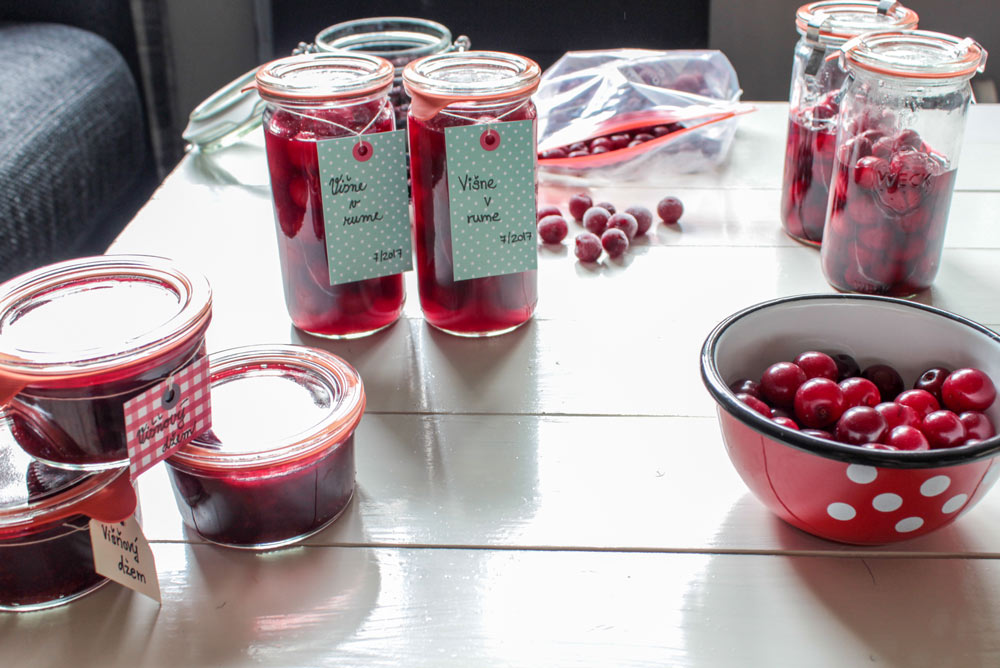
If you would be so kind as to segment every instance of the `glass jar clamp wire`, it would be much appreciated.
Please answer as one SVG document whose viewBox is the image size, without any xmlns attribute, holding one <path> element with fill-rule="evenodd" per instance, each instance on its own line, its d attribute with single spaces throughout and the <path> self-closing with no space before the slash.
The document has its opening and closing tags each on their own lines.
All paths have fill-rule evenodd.
<svg viewBox="0 0 1000 668">
<path fill-rule="evenodd" d="M 312 43 L 302 42 L 292 51 L 292 55 L 321 52 L 355 51 L 382 57 L 390 61 L 395 69 L 393 87 L 389 95 L 396 109 L 397 125 L 401 126 L 406 116 L 408 101 L 401 82 L 402 70 L 409 61 L 428 55 L 469 50 L 470 39 L 463 35 L 453 40 L 451 31 L 443 25 L 430 20 L 406 17 L 376 17 L 343 22 L 328 27 L 319 32 Z M 261 125 L 265 102 L 246 89 L 254 83 L 256 68 L 224 86 L 196 107 L 189 116 L 189 122 L 182 135 L 190 145 L 204 152 L 210 152 L 235 143 Z"/>
</svg>

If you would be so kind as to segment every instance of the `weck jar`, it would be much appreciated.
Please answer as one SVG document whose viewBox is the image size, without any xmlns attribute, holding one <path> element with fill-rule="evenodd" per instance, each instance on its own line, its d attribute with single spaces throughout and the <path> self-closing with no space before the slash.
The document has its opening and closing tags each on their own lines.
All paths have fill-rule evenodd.
<svg viewBox="0 0 1000 668">
<path fill-rule="evenodd" d="M 938 271 L 967 113 L 972 96 L 970 78 L 984 69 L 987 53 L 976 41 L 928 31 L 874 32 L 854 38 L 843 46 L 840 62 L 849 75 L 842 99 L 831 195 L 820 259 L 827 280 L 837 290 L 895 296 L 911 296 L 929 287 Z"/>
<path fill-rule="evenodd" d="M 356 370 L 336 355 L 306 346 L 244 346 L 210 355 L 213 427 L 166 459 L 179 511 L 186 525 L 200 536 L 223 546 L 259 550 L 273 549 L 299 542 L 336 521 L 349 505 L 355 491 L 355 460 L 354 433 L 364 413 L 366 400 L 362 381 Z"/>
<path fill-rule="evenodd" d="M 537 159 L 535 153 L 537 113 L 531 98 L 539 83 L 540 69 L 534 61 L 514 54 L 480 51 L 426 56 L 407 65 L 403 73 L 404 87 L 412 99 L 408 122 L 418 286 L 425 321 L 442 331 L 461 336 L 489 336 L 511 331 L 531 318 L 537 303 L 537 251 L 534 236 Z"/>
<path fill-rule="evenodd" d="M 109 580 L 96 572 L 89 528 L 90 518 L 105 522 L 117 522 L 134 513 L 136 502 L 127 467 L 93 472 L 52 468 L 32 458 L 24 451 L 31 448 L 30 441 L 45 441 L 45 432 L 15 408 L 0 410 L 0 610 L 18 612 L 41 610 L 65 604 L 96 590 Z"/>
<path fill-rule="evenodd" d="M 896 2 L 826 0 L 802 5 L 796 12 L 796 29 L 801 36 L 794 50 L 789 102 L 790 106 L 781 201 L 781 219 L 784 231 L 795 240 L 818 247 L 822 239 L 834 159 L 840 91 L 846 76 L 835 55 L 847 40 L 864 32 L 915 29 L 919 18 L 916 13 Z"/>
<path fill-rule="evenodd" d="M 164 258 L 134 255 L 110 255 L 70 260 L 27 272 L 0 285 L 0 406 L 12 405 L 45 428 L 47 439 L 23 442 L 30 455 L 51 466 L 87 470 L 119 467 L 129 462 L 125 414 L 127 402 L 206 355 L 204 339 L 212 313 L 212 293 L 207 279 Z"/>
<path fill-rule="evenodd" d="M 286 307 L 294 325 L 307 333 L 328 338 L 354 338 L 377 332 L 398 320 L 405 298 L 402 271 L 355 280 L 336 278 L 335 273 L 344 263 L 330 253 L 339 249 L 334 232 L 339 228 L 336 219 L 327 224 L 324 208 L 330 205 L 330 193 L 337 193 L 319 158 L 329 142 L 349 138 L 357 161 L 383 157 L 371 136 L 395 130 L 393 108 L 388 96 L 393 80 L 393 65 L 382 58 L 365 54 L 345 52 L 306 54 L 276 60 L 258 69 L 255 86 L 266 105 L 263 122 Z M 399 257 L 410 263 L 409 221 L 405 201 L 389 219 L 372 228 L 373 239 L 381 236 L 386 225 L 406 232 L 406 248 L 399 248 Z M 400 135 L 399 159 L 403 172 L 395 179 L 405 192 L 405 142 Z"/>
</svg>

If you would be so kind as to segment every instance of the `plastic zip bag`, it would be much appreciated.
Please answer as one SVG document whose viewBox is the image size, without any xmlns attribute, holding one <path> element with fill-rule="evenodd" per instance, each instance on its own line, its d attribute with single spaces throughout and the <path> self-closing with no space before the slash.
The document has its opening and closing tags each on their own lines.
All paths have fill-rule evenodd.
<svg viewBox="0 0 1000 668">
<path fill-rule="evenodd" d="M 735 71 L 723 52 L 710 50 L 683 50 L 665 51 L 620 49 L 616 50 L 568 52 L 545 72 L 535 98 L 539 116 L 539 176 L 543 182 L 583 176 L 589 181 L 651 180 L 665 172 L 694 172 L 715 168 L 726 159 L 735 133 L 738 116 L 755 108 L 739 101 L 741 93 Z"/>
</svg>

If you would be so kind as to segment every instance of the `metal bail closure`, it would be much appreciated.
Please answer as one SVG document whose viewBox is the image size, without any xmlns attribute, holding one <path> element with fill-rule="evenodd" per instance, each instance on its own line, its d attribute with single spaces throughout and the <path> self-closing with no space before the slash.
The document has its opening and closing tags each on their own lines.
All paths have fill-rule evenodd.
<svg viewBox="0 0 1000 668">
<path fill-rule="evenodd" d="M 820 41 L 820 30 L 828 25 L 829 19 L 825 19 L 822 23 L 818 24 L 810 22 L 807 28 L 806 35 L 807 40 L 812 43 L 812 51 L 806 64 L 804 72 L 806 76 L 814 77 L 819 70 L 825 60 L 826 49 Z"/>
<path fill-rule="evenodd" d="M 878 15 L 887 16 L 892 9 L 898 4 L 895 0 L 880 0 L 876 10 Z"/>
</svg>

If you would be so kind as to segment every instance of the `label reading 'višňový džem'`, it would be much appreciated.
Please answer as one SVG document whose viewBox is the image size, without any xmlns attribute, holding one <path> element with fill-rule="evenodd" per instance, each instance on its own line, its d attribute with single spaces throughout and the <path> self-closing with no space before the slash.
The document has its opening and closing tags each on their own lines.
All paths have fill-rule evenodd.
<svg viewBox="0 0 1000 668">
<path fill-rule="evenodd" d="M 406 132 L 401 130 L 317 141 L 317 148 L 328 260 L 330 286 L 401 273 L 412 268 L 411 233 L 406 165 Z"/>
<path fill-rule="evenodd" d="M 535 142 L 533 121 L 528 120 L 450 127 L 445 129 L 446 151 L 454 281 L 521 272 L 537 268 L 535 181 Z"/>
</svg>

